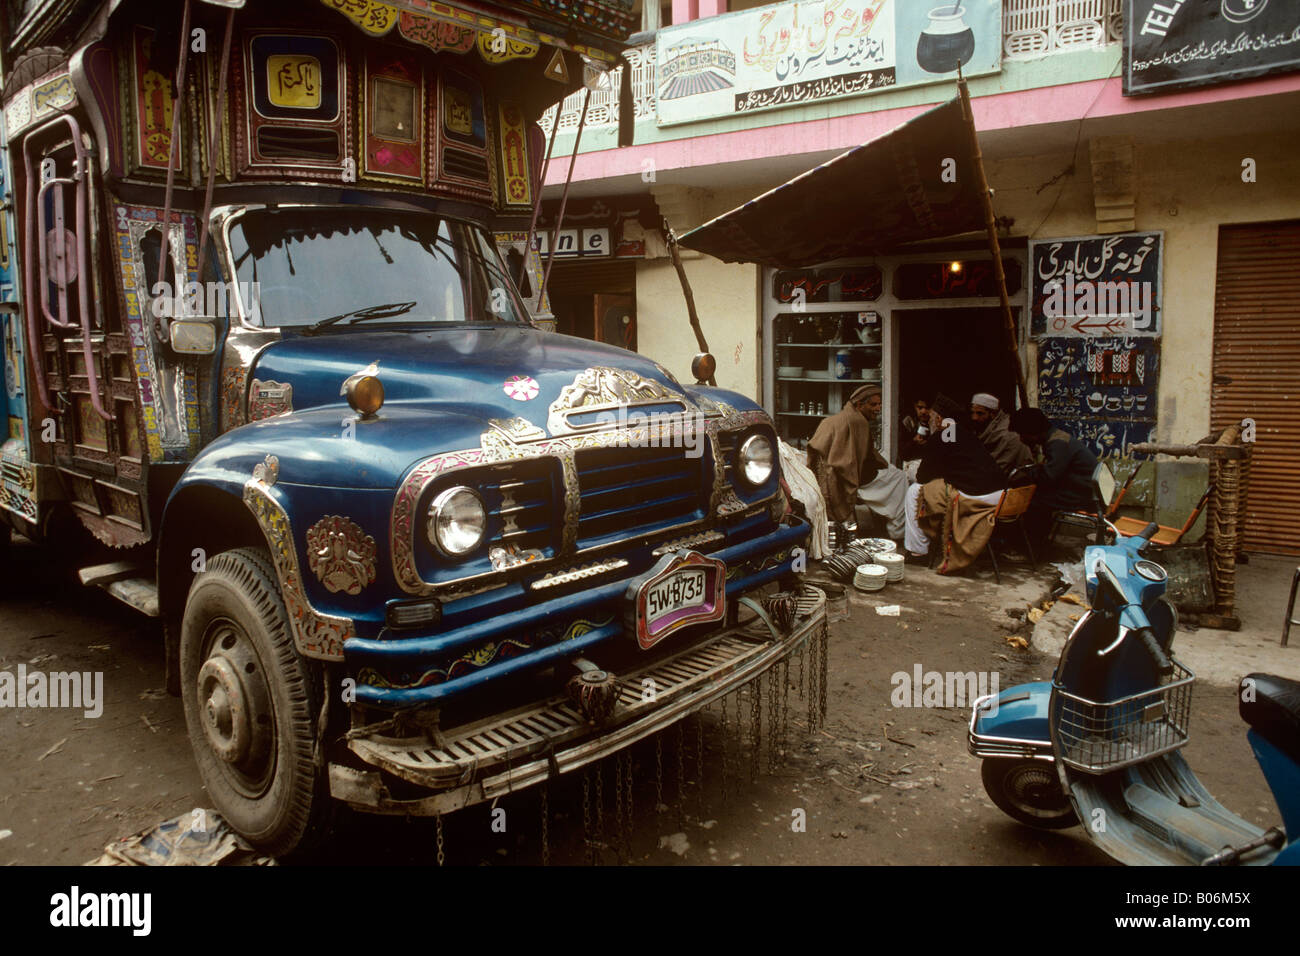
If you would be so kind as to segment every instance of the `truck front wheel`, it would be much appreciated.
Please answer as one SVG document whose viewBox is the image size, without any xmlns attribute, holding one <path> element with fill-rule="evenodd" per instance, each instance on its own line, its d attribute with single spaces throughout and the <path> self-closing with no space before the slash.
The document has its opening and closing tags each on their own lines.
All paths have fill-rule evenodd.
<svg viewBox="0 0 1300 956">
<path fill-rule="evenodd" d="M 327 828 L 328 798 L 323 771 L 315 762 L 317 720 L 321 702 L 321 669 L 297 653 L 269 554 L 264 549 L 242 548 L 218 554 L 194 580 L 187 598 L 180 639 L 182 694 L 187 727 L 201 775 L 217 811 L 247 840 L 274 856 L 287 855 L 317 842 Z"/>
</svg>

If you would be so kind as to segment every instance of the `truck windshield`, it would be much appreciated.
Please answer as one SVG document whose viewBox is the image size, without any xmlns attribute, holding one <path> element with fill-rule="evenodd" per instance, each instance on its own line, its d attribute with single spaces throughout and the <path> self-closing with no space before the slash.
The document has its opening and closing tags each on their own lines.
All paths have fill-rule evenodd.
<svg viewBox="0 0 1300 956">
<path fill-rule="evenodd" d="M 431 323 L 526 322 L 525 314 L 489 235 L 474 224 L 432 215 L 397 211 L 285 208 L 250 210 L 234 220 L 229 230 L 230 250 L 248 323 L 268 327 L 312 326 L 329 317 L 343 317 L 331 327 L 344 330 L 364 320 L 366 328 Z M 411 307 L 400 311 L 375 309 L 399 302 Z"/>
</svg>

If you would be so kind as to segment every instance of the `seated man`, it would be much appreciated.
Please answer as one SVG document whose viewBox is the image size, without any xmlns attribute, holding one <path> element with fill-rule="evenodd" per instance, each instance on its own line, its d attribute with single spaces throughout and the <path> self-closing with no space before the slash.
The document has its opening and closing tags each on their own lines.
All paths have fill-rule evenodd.
<svg viewBox="0 0 1300 956">
<path fill-rule="evenodd" d="M 1009 476 L 1016 468 L 1033 463 L 1033 453 L 1009 427 L 1010 419 L 1006 411 L 1000 410 L 999 400 L 989 393 L 978 393 L 972 396 L 970 404 L 970 417 L 973 428 L 988 451 L 1004 474 Z"/>
<path fill-rule="evenodd" d="M 1032 470 L 1027 480 L 1038 487 L 1024 516 L 1031 542 L 1035 548 L 1045 544 L 1054 511 L 1091 509 L 1095 503 L 1091 477 L 1097 465 L 1097 458 L 1084 442 L 1060 429 L 1053 429 L 1046 415 L 1036 407 L 1017 410 L 1011 417 L 1011 427 L 1026 445 L 1043 450 L 1043 461 Z"/>
<path fill-rule="evenodd" d="M 931 407 L 931 434 L 918 473 L 918 483 L 910 487 L 906 502 L 906 549 L 913 558 L 919 558 L 928 552 L 931 538 L 939 538 L 945 550 L 939 572 L 945 574 L 960 570 L 973 562 L 985 547 L 993 529 L 992 517 L 1006 482 L 1002 471 L 966 421 L 961 405 L 940 394 Z"/>
<path fill-rule="evenodd" d="M 899 461 L 905 463 L 920 459 L 923 455 L 927 439 L 929 423 L 929 399 L 917 397 L 912 404 L 912 411 L 900 420 L 900 448 Z"/>
<path fill-rule="evenodd" d="M 880 385 L 866 385 L 853 392 L 845 408 L 820 423 L 808 445 L 808 462 L 825 496 L 829 519 L 857 528 L 855 506 L 860 505 L 884 520 L 889 537 L 897 539 L 904 534 L 904 496 L 906 481 L 901 470 L 888 464 L 875 448 L 872 439 L 872 422 L 878 418 L 882 403 Z"/>
</svg>

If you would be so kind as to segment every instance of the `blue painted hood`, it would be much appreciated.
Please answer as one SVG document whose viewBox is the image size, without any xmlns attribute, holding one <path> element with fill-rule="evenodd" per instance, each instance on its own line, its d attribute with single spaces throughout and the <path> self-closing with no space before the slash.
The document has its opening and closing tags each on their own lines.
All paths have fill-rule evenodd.
<svg viewBox="0 0 1300 956">
<path fill-rule="evenodd" d="M 656 363 L 636 353 L 570 336 L 548 333 L 524 326 L 458 327 L 393 331 L 326 332 L 313 336 L 294 335 L 267 348 L 259 357 L 250 376 L 259 380 L 292 384 L 294 411 L 344 403 L 339 390 L 344 379 L 375 362 L 385 390 L 386 403 L 416 403 L 482 419 L 521 417 L 544 429 L 549 406 L 580 372 L 591 366 L 608 366 L 627 370 L 658 382 L 675 394 L 686 394 Z M 518 375 L 534 378 L 540 387 L 535 398 L 524 401 L 511 398 L 504 389 L 506 381 Z"/>
<path fill-rule="evenodd" d="M 196 483 L 220 484 L 236 492 L 268 453 L 280 458 L 280 483 L 359 489 L 392 489 L 415 462 L 434 454 L 478 447 L 491 419 L 521 417 L 545 429 L 549 407 L 581 371 L 596 365 L 629 370 L 659 383 L 689 403 L 706 396 L 744 411 L 758 408 L 753 401 L 733 391 L 676 384 L 657 363 L 635 353 L 589 341 L 523 327 L 457 328 L 441 330 L 371 331 L 292 337 L 264 349 L 250 374 L 253 378 L 293 385 L 293 412 L 268 418 L 231 430 L 208 445 L 189 467 L 178 488 Z M 378 363 L 378 376 L 385 386 L 386 402 L 375 420 L 344 427 L 355 416 L 339 393 L 343 380 L 373 362 Z M 537 396 L 524 402 L 508 397 L 503 386 L 507 379 L 517 375 L 530 376 L 538 382 Z"/>
</svg>

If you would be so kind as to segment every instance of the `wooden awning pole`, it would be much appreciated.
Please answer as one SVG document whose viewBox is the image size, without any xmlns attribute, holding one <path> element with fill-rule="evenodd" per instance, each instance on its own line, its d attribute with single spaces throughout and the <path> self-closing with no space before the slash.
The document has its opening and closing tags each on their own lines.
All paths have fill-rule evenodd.
<svg viewBox="0 0 1300 956">
<path fill-rule="evenodd" d="M 673 263 L 678 276 L 686 302 L 690 324 L 694 332 L 699 350 L 706 353 L 710 351 L 700 324 L 693 296 L 678 249 L 677 237 L 671 228 L 665 222 L 668 245 Z M 717 386 L 714 376 L 710 375 L 707 384 L 711 386 Z"/>
<path fill-rule="evenodd" d="M 958 85 L 964 113 L 970 136 L 976 185 L 982 202 L 989 248 L 992 255 L 994 275 L 997 285 L 1008 345 L 1016 373 L 1019 401 L 1020 407 L 1028 407 L 1029 403 L 1023 367 L 1020 358 L 1014 322 L 1006 289 L 1006 283 L 991 196 L 982 162 L 982 157 L 966 82 L 959 69 Z"/>
</svg>

